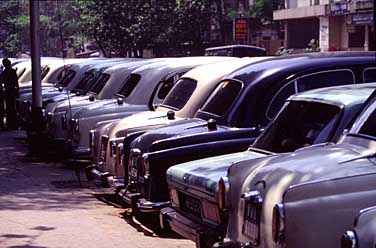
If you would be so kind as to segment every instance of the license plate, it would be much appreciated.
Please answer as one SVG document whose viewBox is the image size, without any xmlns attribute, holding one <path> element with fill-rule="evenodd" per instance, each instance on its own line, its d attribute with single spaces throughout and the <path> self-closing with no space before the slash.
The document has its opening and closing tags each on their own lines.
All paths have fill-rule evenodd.
<svg viewBox="0 0 376 248">
<path fill-rule="evenodd" d="M 196 216 L 201 217 L 201 203 L 199 199 L 186 195 L 181 193 L 180 195 L 181 197 L 181 204 L 182 210 L 184 210 Z"/>
<path fill-rule="evenodd" d="M 258 245 L 259 241 L 260 218 L 261 212 L 261 205 L 257 203 L 249 201 L 248 200 L 245 204 L 244 211 L 243 223 L 242 230 L 243 234 L 247 235 L 250 239 L 250 241 L 256 245 Z"/>
</svg>

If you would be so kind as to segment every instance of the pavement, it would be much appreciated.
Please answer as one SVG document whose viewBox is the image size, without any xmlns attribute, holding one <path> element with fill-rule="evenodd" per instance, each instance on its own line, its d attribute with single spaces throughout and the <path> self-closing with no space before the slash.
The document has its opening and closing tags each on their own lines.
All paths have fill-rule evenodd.
<svg viewBox="0 0 376 248">
<path fill-rule="evenodd" d="M 132 217 L 129 209 L 121 207 L 114 202 L 112 192 L 95 186 L 84 180 L 84 173 L 81 172 L 82 184 L 79 183 L 75 172 L 65 164 L 57 162 L 47 162 L 27 155 L 26 135 L 21 131 L 0 131 L 0 247 L 17 248 L 23 247 L 27 248 L 68 247 L 121 247 L 144 248 L 148 247 L 165 248 L 191 248 L 195 247 L 194 243 L 184 239 L 173 233 L 166 233 L 156 234 L 157 227 L 151 226 L 144 226 Z"/>
</svg>

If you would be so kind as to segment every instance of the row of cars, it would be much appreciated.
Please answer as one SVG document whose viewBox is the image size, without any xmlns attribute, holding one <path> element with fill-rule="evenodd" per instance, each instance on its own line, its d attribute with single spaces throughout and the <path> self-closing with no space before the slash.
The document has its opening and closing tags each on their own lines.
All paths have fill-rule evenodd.
<svg viewBox="0 0 376 248">
<path fill-rule="evenodd" d="M 36 134 L 30 131 L 28 135 L 47 138 L 39 145 L 64 152 L 67 158 L 75 163 L 91 163 L 86 168 L 87 178 L 105 187 L 114 187 L 115 192 L 124 203 L 131 206 L 133 214 L 140 219 L 153 219 L 158 221 L 164 229 L 172 230 L 194 241 L 198 247 L 340 247 L 340 238 L 343 233 L 343 247 L 354 247 L 355 242 L 375 236 L 358 224 L 371 224 L 372 209 L 368 209 L 353 228 L 352 223 L 361 209 L 373 206 L 374 180 L 374 118 L 376 79 L 376 54 L 372 52 L 342 52 L 309 54 L 272 58 L 268 57 L 246 58 L 218 57 L 161 58 L 144 60 L 124 59 L 88 60 L 64 66 L 62 76 L 55 86 L 43 90 L 44 119 L 45 129 Z M 24 126 L 28 130 L 31 94 L 20 95 L 19 107 Z"/>
</svg>

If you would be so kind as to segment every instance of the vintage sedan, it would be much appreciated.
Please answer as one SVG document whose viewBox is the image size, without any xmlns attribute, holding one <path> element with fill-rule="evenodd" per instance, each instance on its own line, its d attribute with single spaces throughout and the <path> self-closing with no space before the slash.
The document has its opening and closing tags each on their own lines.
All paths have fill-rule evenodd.
<svg viewBox="0 0 376 248">
<path fill-rule="evenodd" d="M 337 144 L 323 144 L 319 146 L 303 148 L 291 153 L 238 162 L 230 167 L 227 178 L 222 179 L 225 191 L 221 193 L 229 214 L 226 240 L 230 240 L 218 246 L 220 247 L 237 247 L 248 244 L 254 247 L 321 247 L 325 248 L 340 247 L 341 235 L 347 230 L 353 228 L 353 221 L 361 209 L 376 205 L 376 168 L 375 164 L 376 132 L 375 126 L 376 114 L 376 97 L 374 93 L 351 128 L 340 140 Z"/>
<path fill-rule="evenodd" d="M 44 124 L 46 124 L 47 118 L 47 113 L 55 106 L 56 102 L 60 102 L 65 100 L 74 98 L 74 97 L 86 95 L 95 84 L 95 83 L 100 76 L 103 71 L 110 67 L 114 65 L 123 63 L 128 60 L 112 60 L 104 62 L 97 64 L 91 68 L 83 74 L 75 87 L 69 92 L 64 92 L 60 90 L 53 90 L 42 93 L 42 105 L 45 119 L 44 120 Z M 23 115 L 24 123 L 26 123 L 27 128 L 31 122 L 31 113 L 32 112 L 28 111 Z M 27 102 L 30 107 L 31 98 Z M 32 97 L 31 93 L 28 97 Z"/>
<path fill-rule="evenodd" d="M 167 180 L 171 199 L 172 207 L 161 210 L 161 223 L 164 228 L 170 228 L 185 237 L 197 242 L 197 247 L 210 247 L 215 242 L 219 241 L 225 236 L 226 220 L 226 213 L 223 202 L 219 202 L 222 198 L 218 194 L 218 183 L 221 177 L 227 177 L 227 171 L 232 164 L 244 160 L 256 159 L 277 153 L 291 152 L 304 146 L 314 145 L 326 142 L 337 142 L 344 129 L 348 128 L 366 100 L 376 89 L 376 84 L 360 84 L 318 89 L 298 94 L 290 97 L 281 111 L 247 151 L 193 161 L 173 166 L 167 172 Z M 191 210 L 190 206 L 198 206 Z M 188 204 L 193 201 L 196 204 Z"/>
<path fill-rule="evenodd" d="M 114 95 L 118 92 L 125 82 L 130 73 L 137 68 L 144 65 L 152 63 L 153 60 L 140 60 L 138 61 L 131 61 L 117 64 L 106 69 L 98 78 L 94 85 L 89 91 L 87 95 L 78 97 L 53 104 L 52 106 L 48 105 L 48 129 L 49 137 L 55 141 L 55 143 L 64 144 L 68 134 L 68 130 L 69 122 L 75 114 L 83 108 L 89 105 L 98 107 L 98 108 L 105 105 L 117 103 L 121 101 L 127 102 L 127 98 L 124 98 Z"/>
<path fill-rule="evenodd" d="M 154 130 L 140 136 L 133 142 L 130 148 L 129 162 L 125 164 L 128 178 L 126 190 L 120 191 L 124 200 L 130 202 L 141 211 L 158 211 L 169 202 L 165 174 L 169 167 L 177 163 L 233 152 L 244 151 L 253 142 L 260 132 L 281 108 L 285 100 L 292 94 L 316 88 L 347 84 L 354 84 L 356 80 L 363 82 L 363 71 L 367 74 L 373 65 L 375 53 L 323 53 L 312 55 L 298 55 L 266 60 L 242 68 L 232 73 L 225 78 L 197 113 L 194 119 L 181 121 L 167 127 Z M 216 120 L 219 125 L 214 125 Z M 194 152 L 192 147 L 196 147 Z"/>
<path fill-rule="evenodd" d="M 354 226 L 351 230 L 347 230 L 341 237 L 341 248 L 374 248 L 376 245 L 376 206 L 373 206 L 360 210 L 354 221 Z M 373 195 L 369 197 L 375 197 Z"/>
<path fill-rule="evenodd" d="M 161 114 L 166 115 L 167 111 L 155 113 L 153 108 L 160 104 L 180 76 L 189 70 L 199 65 L 221 61 L 230 60 L 237 60 L 236 58 L 226 57 L 190 57 L 186 58 L 173 58 L 140 67 L 133 71 L 128 78 L 129 83 L 120 90 L 117 95 L 129 98 L 130 104 L 109 105 L 99 109 L 86 108 L 76 114 L 77 123 L 70 128 L 83 131 L 78 132 L 70 132 L 73 134 L 69 138 L 74 154 L 79 157 L 83 157 L 91 160 L 90 138 L 89 131 L 94 129 L 96 124 L 102 121 L 112 120 L 132 115 L 138 112 L 149 110 L 149 117 L 153 117 L 156 121 Z M 91 131 L 91 135 L 97 132 Z M 94 135 L 100 137 L 102 134 Z M 99 139 L 94 138 L 92 141 Z"/>
<path fill-rule="evenodd" d="M 233 71 L 246 65 L 266 58 L 255 58 L 233 59 L 200 66 L 187 72 L 176 84 L 160 107 L 157 108 L 155 112 L 145 112 L 125 118 L 110 125 L 105 125 L 106 129 L 102 129 L 109 138 L 100 148 L 107 150 L 101 150 L 102 155 L 106 151 L 106 155 L 99 159 L 99 152 L 96 152 L 97 156 L 95 160 L 99 169 L 104 172 L 108 172 L 104 175 L 112 175 L 118 178 L 124 178 L 123 168 L 120 163 L 116 158 L 121 159 L 121 148 L 126 135 L 128 143 L 142 133 L 155 128 L 187 118 L 192 118 L 202 104 L 216 87 L 224 76 Z M 108 177 L 102 177 L 105 182 Z M 97 135 L 98 138 L 104 135 Z M 104 182 L 105 186 L 108 183 Z"/>
</svg>

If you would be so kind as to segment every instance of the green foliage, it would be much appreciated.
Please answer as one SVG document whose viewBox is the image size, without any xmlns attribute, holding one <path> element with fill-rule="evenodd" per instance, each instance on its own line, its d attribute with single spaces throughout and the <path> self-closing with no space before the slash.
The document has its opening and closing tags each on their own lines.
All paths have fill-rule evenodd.
<svg viewBox="0 0 376 248">
<path fill-rule="evenodd" d="M 273 0 L 254 0 L 253 12 L 253 16 L 255 17 L 264 18 L 272 20 L 273 10 Z"/>
</svg>

